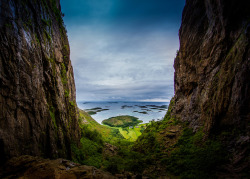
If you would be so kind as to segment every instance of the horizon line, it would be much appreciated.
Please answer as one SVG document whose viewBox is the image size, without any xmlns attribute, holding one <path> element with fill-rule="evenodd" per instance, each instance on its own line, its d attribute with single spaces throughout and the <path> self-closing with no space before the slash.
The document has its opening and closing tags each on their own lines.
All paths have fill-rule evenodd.
<svg viewBox="0 0 250 179">
<path fill-rule="evenodd" d="M 170 100 L 76 100 L 77 104 L 79 102 L 170 102 Z"/>
</svg>

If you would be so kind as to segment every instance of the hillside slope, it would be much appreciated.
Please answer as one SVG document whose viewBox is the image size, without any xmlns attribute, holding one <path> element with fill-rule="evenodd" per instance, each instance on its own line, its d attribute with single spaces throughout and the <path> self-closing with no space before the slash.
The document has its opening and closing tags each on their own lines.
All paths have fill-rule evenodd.
<svg viewBox="0 0 250 179">
<path fill-rule="evenodd" d="M 94 131 L 95 130 L 102 135 L 105 141 L 105 142 L 114 143 L 122 139 L 124 139 L 120 132 L 119 133 L 119 129 L 108 127 L 110 126 L 105 126 L 100 124 L 96 121 L 86 112 L 84 110 L 78 109 L 79 115 L 79 119 L 80 127 L 82 128 L 86 127 L 90 130 Z"/>
<path fill-rule="evenodd" d="M 48 1 L 42 0 L 1 0 L 0 5 L 0 47 L 1 51 L 0 60 L 0 142 L 0 161 L 3 162 L 11 157 L 18 156 L 25 154 L 48 157 L 58 157 L 71 158 L 71 152 L 70 143 L 80 141 L 80 136 L 77 115 L 75 97 L 75 86 L 73 73 L 69 53 L 69 45 L 60 10 L 60 4 L 59 0 L 52 0 Z"/>
</svg>

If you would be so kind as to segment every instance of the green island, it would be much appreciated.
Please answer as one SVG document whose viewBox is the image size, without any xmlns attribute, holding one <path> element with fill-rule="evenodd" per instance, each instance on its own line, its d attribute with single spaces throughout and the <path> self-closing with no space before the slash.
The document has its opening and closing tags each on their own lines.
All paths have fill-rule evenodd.
<svg viewBox="0 0 250 179">
<path fill-rule="evenodd" d="M 99 112 L 105 111 L 110 109 L 104 109 L 100 107 L 95 107 L 97 108 L 87 109 L 86 108 L 86 112 L 90 115 L 94 115 L 98 113 Z"/>
<path fill-rule="evenodd" d="M 129 127 L 133 127 L 139 124 L 140 123 L 144 122 L 140 120 L 137 120 L 139 119 L 133 116 L 125 115 L 124 116 L 120 116 L 112 117 L 108 119 L 103 120 L 102 123 L 109 126 L 114 127 L 120 127 L 124 128 Z"/>
</svg>

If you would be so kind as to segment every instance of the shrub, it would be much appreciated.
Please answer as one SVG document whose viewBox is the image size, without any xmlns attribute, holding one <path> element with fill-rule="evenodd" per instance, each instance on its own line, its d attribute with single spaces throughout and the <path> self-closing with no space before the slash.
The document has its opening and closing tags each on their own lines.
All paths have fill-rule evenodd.
<svg viewBox="0 0 250 179">
<path fill-rule="evenodd" d="M 192 129 L 186 128 L 173 151 L 171 152 L 170 157 L 165 160 L 167 166 L 167 170 L 172 173 L 181 177 L 182 178 L 213 178 L 215 173 L 216 167 L 224 162 L 226 158 L 225 154 L 219 142 L 214 140 L 203 141 L 203 135 L 202 130 L 193 135 Z"/>
<path fill-rule="evenodd" d="M 102 157 L 103 144 L 104 144 L 102 136 L 97 130 L 90 130 L 87 126 L 83 125 L 82 127 L 81 125 L 81 133 L 82 137 L 80 141 L 81 143 L 80 147 L 78 147 L 74 144 L 71 145 L 71 147 L 73 154 L 73 160 L 81 164 L 90 165 L 99 168 L 101 167 L 103 158 Z"/>
</svg>

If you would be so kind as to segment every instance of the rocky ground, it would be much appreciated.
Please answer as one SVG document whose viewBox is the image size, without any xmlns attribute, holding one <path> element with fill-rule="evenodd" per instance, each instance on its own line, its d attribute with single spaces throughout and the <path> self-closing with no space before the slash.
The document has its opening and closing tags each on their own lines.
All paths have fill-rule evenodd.
<svg viewBox="0 0 250 179">
<path fill-rule="evenodd" d="M 113 176 L 109 173 L 105 172 L 94 167 L 82 165 L 60 158 L 55 160 L 43 159 L 41 158 L 26 155 L 10 159 L 4 167 L 0 169 L 0 178 L 27 178 L 31 179 L 44 178 L 67 179 L 70 178 L 74 179 L 79 178 L 83 179 L 84 178 L 95 178 L 112 179 L 118 177 Z"/>
<path fill-rule="evenodd" d="M 121 174 L 117 174 L 113 175 L 112 174 L 96 168 L 91 166 L 81 165 L 65 159 L 60 158 L 55 160 L 45 159 L 38 157 L 31 156 L 27 155 L 22 156 L 13 158 L 8 161 L 7 164 L 0 168 L 0 178 L 9 179 L 17 178 L 20 179 L 78 179 L 125 179 L 129 178 L 134 179 L 140 178 L 144 179 L 148 179 L 148 177 L 139 175 L 135 175 L 129 172 L 125 172 Z M 161 179 L 167 179 L 170 177 L 162 176 Z"/>
</svg>

